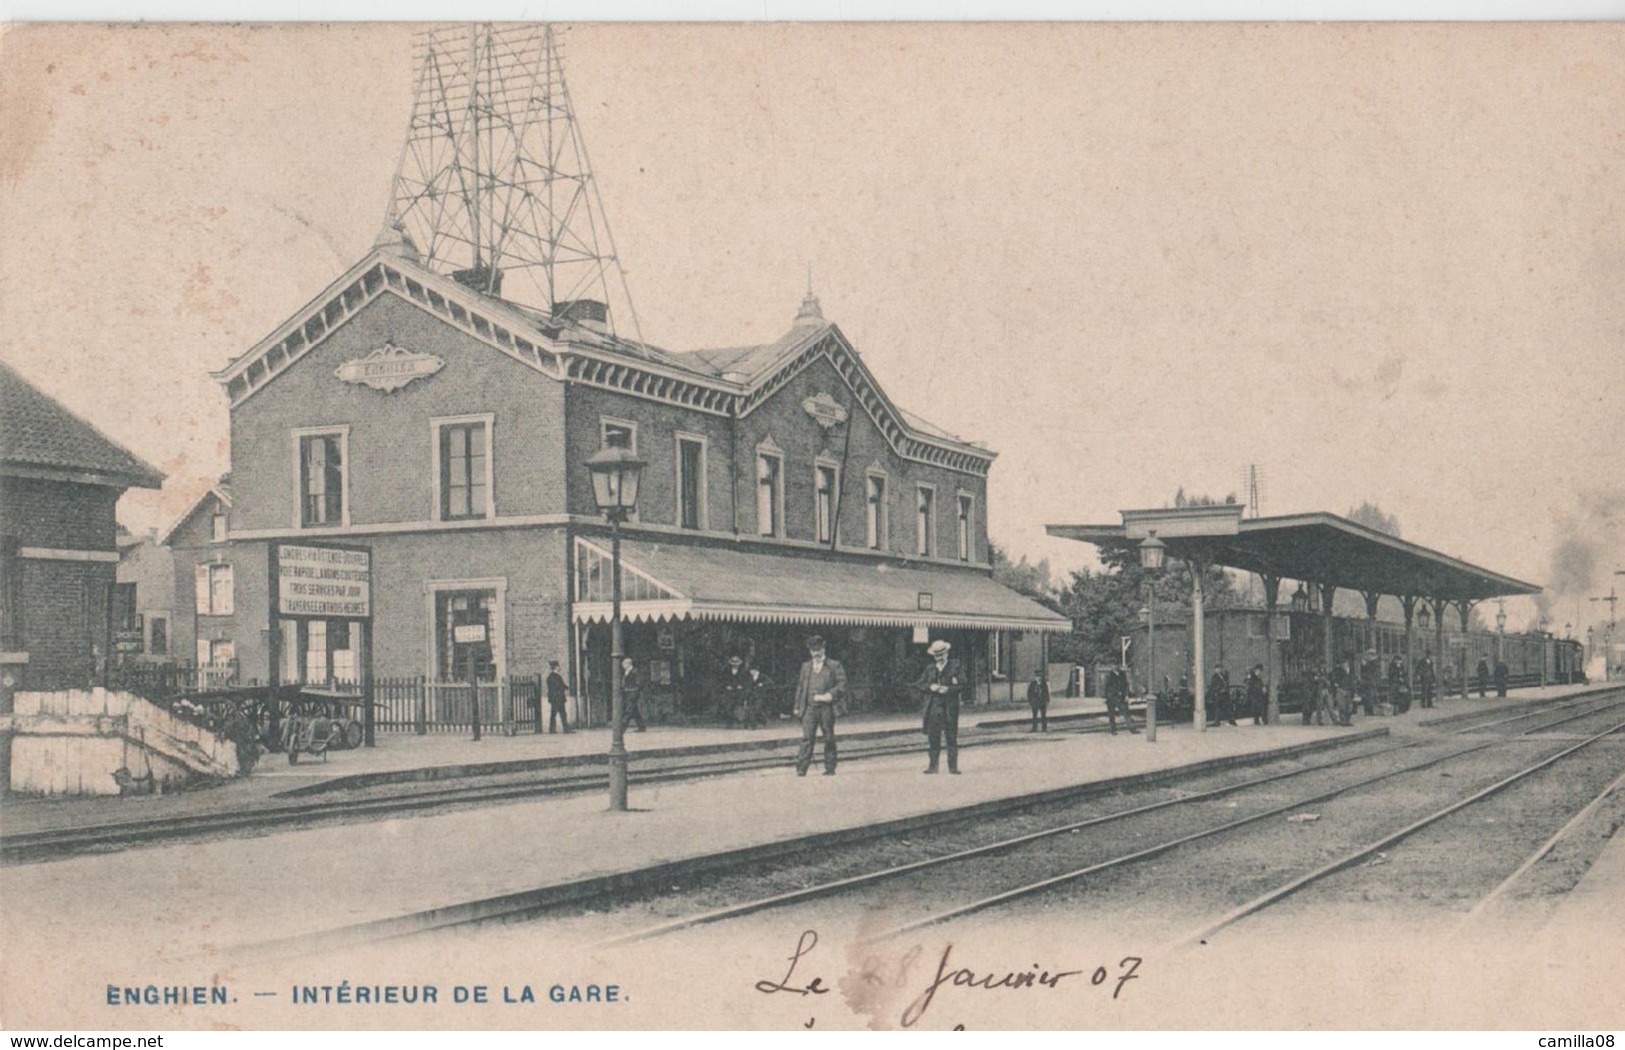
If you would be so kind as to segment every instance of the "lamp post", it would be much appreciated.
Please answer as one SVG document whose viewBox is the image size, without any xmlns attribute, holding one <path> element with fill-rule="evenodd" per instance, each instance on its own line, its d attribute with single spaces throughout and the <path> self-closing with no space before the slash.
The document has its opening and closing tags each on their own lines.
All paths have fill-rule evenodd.
<svg viewBox="0 0 1625 1050">
<path fill-rule="evenodd" d="M 619 527 L 636 507 L 641 473 L 645 465 L 628 448 L 606 447 L 587 459 L 586 464 L 591 474 L 596 504 L 610 524 L 612 535 L 612 614 L 611 618 L 612 736 L 609 757 L 610 810 L 625 811 L 628 807 L 628 760 L 624 742 L 624 676 L 620 665 L 623 658 L 621 611 L 622 594 Z"/>
<path fill-rule="evenodd" d="M 1147 678 L 1146 737 L 1148 744 L 1156 741 L 1157 710 L 1155 628 L 1155 589 L 1156 579 L 1164 566 L 1166 555 L 1166 544 L 1158 539 L 1155 530 L 1150 530 L 1149 535 L 1139 546 L 1141 566 L 1148 573 L 1147 592 L 1148 665 Z"/>
<path fill-rule="evenodd" d="M 1504 607 L 1504 599 L 1499 599 L 1498 604 L 1498 611 L 1496 617 L 1497 640 L 1496 655 L 1498 663 L 1504 661 L 1504 637 L 1507 618 Z"/>
</svg>

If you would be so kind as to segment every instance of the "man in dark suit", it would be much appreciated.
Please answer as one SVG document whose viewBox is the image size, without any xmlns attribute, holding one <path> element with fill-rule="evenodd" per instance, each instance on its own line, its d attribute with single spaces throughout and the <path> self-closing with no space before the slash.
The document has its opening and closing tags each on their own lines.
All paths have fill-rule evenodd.
<svg viewBox="0 0 1625 1050">
<path fill-rule="evenodd" d="M 748 673 L 751 691 L 749 701 L 752 728 L 764 727 L 769 717 L 778 718 L 778 712 L 775 705 L 774 686 L 770 679 L 765 676 L 758 667 L 752 666 Z"/>
<path fill-rule="evenodd" d="M 1138 733 L 1128 706 L 1128 679 L 1125 671 L 1119 667 L 1108 671 L 1104 685 L 1104 696 L 1108 717 L 1110 735 L 1116 735 L 1116 720 L 1120 715 L 1130 733 Z"/>
<path fill-rule="evenodd" d="M 794 712 L 802 720 L 803 738 L 797 758 L 797 774 L 804 777 L 811 765 L 816 736 L 822 732 L 824 775 L 834 775 L 837 761 L 834 730 L 836 705 L 844 698 L 847 687 L 847 675 L 840 663 L 827 658 L 824 640 L 815 634 L 806 640 L 810 658 L 801 665 L 794 701 Z"/>
<path fill-rule="evenodd" d="M 751 703 L 752 683 L 744 667 L 744 659 L 736 654 L 728 657 L 721 685 L 723 716 L 742 726 L 749 726 L 752 720 L 750 711 Z"/>
<path fill-rule="evenodd" d="M 623 677 L 622 681 L 623 703 L 621 722 L 622 732 L 631 721 L 636 721 L 636 732 L 646 732 L 646 726 L 641 708 L 642 688 L 642 678 L 638 673 L 633 660 L 628 656 L 622 660 Z"/>
<path fill-rule="evenodd" d="M 1027 697 L 1032 717 L 1032 724 L 1029 732 L 1047 731 L 1047 711 L 1051 696 L 1044 669 L 1041 667 L 1036 670 L 1027 690 Z"/>
<path fill-rule="evenodd" d="M 1245 680 L 1247 703 L 1255 725 L 1266 725 L 1268 714 L 1267 691 L 1263 675 L 1263 665 L 1255 664 L 1250 670 Z"/>
<path fill-rule="evenodd" d="M 1421 697 L 1420 706 L 1424 708 L 1433 708 L 1435 704 L 1436 674 L 1431 658 L 1431 651 L 1426 651 L 1416 667 L 1415 675 Z"/>
<path fill-rule="evenodd" d="M 923 721 L 928 740 L 928 766 L 924 772 L 930 774 L 938 773 L 938 762 L 945 738 L 949 773 L 957 775 L 957 734 L 959 709 L 966 678 L 958 662 L 949 657 L 950 643 L 939 639 L 931 644 L 927 650 L 931 660 L 914 685 L 924 699 Z"/>
<path fill-rule="evenodd" d="M 566 709 L 568 690 L 565 682 L 560 673 L 559 661 L 550 661 L 548 674 L 545 684 L 547 701 L 550 711 L 548 727 L 549 733 L 561 730 L 566 733 L 572 732 L 567 724 Z"/>
</svg>

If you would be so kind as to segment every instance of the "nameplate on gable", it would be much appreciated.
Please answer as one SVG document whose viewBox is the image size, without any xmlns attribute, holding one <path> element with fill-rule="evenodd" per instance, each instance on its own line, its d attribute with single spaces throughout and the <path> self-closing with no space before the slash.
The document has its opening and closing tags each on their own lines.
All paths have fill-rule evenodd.
<svg viewBox="0 0 1625 1050">
<path fill-rule="evenodd" d="M 418 379 L 433 375 L 444 367 L 443 359 L 435 355 L 409 350 L 388 342 L 358 359 L 347 361 L 335 370 L 335 376 L 344 382 L 362 384 L 384 392 L 397 390 Z"/>
<path fill-rule="evenodd" d="M 822 429 L 827 430 L 847 420 L 848 410 L 827 393 L 820 393 L 815 396 L 807 398 L 802 402 L 802 407 L 817 423 Z"/>
</svg>

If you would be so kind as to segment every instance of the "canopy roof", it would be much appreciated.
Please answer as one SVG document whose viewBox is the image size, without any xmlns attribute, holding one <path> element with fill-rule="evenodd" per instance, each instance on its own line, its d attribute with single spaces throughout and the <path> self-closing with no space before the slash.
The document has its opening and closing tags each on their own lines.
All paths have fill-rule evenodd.
<svg viewBox="0 0 1625 1050">
<path fill-rule="evenodd" d="M 829 558 L 670 543 L 622 537 L 623 616 L 636 622 L 686 618 L 759 622 L 1023 630 L 1069 632 L 1073 623 L 978 571 L 931 567 L 904 567 L 881 562 L 836 561 Z M 572 611 L 576 622 L 604 622 L 610 619 L 608 546 L 579 536 L 576 540 L 576 599 Z"/>
<path fill-rule="evenodd" d="M 1240 505 L 1123 511 L 1121 525 L 1048 525 L 1048 534 L 1109 547 L 1133 547 L 1155 530 L 1171 558 L 1193 560 L 1256 573 L 1355 590 L 1401 596 L 1409 595 L 1472 602 L 1491 598 L 1539 593 L 1542 588 L 1375 530 L 1332 513 L 1317 513 L 1244 519 Z"/>
</svg>

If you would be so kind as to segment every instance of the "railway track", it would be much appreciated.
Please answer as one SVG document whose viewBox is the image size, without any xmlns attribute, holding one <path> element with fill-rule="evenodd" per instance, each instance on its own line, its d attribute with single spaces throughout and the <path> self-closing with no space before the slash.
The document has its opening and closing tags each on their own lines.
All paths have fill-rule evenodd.
<svg viewBox="0 0 1625 1050">
<path fill-rule="evenodd" d="M 162 817 L 45 831 L 0 834 L 0 863 L 16 864 L 223 834 L 254 834 L 299 827 L 352 822 L 413 813 L 578 794 L 605 789 L 608 770 L 597 766 L 575 773 L 567 767 L 556 774 L 450 786 L 400 785 L 382 795 L 279 803 L 248 810 Z M 717 777 L 785 766 L 791 759 L 784 752 L 794 745 L 788 743 L 770 753 L 755 752 L 735 757 L 701 757 L 665 765 L 634 763 L 629 782 L 644 785 Z M 843 763 L 919 752 L 923 749 L 913 733 L 901 737 L 849 744 L 840 753 Z M 1024 730 L 1000 726 L 985 736 L 967 736 L 959 746 L 968 749 L 1034 741 Z M 1097 725 L 1091 721 L 1054 730 L 1048 736 L 1106 732 L 1102 714 Z"/>
<path fill-rule="evenodd" d="M 942 855 L 879 868 L 701 911 L 599 941 L 603 945 L 619 945 L 819 899 L 851 894 L 900 877 L 944 869 L 978 858 L 993 857 L 1063 836 L 1307 776 L 1437 743 L 1437 736 L 1385 744 L 1300 768 L 1249 778 L 1190 794 L 1053 826 Z M 1024 884 L 888 931 L 884 935 L 898 934 L 1038 894 L 1097 872 L 1150 859 L 1190 842 L 1222 834 L 1295 809 L 1355 791 L 1367 785 L 1433 767 L 1507 743 L 1507 736 L 1479 740 L 1397 768 L 1362 777 L 1269 809 L 1128 852 L 1028 884 Z M 565 903 L 541 906 L 522 893 L 506 899 L 472 902 L 356 928 L 339 940 L 351 944 L 470 927 L 526 921 L 565 909 L 598 906 L 598 898 L 579 898 Z M 1625 697 L 1591 696 L 1515 715 L 1474 719 L 1443 734 L 1446 739 L 1464 737 L 1489 725 L 1508 726 L 1531 721 L 1515 735 L 1529 738 L 1552 727 L 1625 707 Z"/>
</svg>

